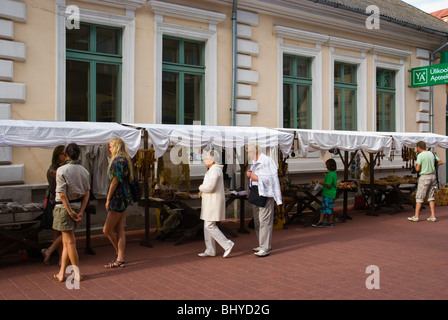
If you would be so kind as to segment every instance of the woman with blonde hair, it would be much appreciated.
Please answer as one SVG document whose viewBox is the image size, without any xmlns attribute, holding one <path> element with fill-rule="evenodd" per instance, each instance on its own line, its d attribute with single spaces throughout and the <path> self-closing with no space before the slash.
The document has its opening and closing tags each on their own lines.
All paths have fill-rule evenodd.
<svg viewBox="0 0 448 320">
<path fill-rule="evenodd" d="M 133 204 L 131 193 L 129 185 L 134 179 L 133 169 L 131 160 L 128 154 L 127 148 L 123 140 L 119 138 L 112 138 L 109 142 L 109 149 L 111 156 L 108 172 L 108 176 L 110 183 L 105 205 L 107 212 L 106 220 L 103 228 L 103 232 L 108 238 L 112 244 L 116 252 L 116 257 L 109 263 L 104 266 L 107 268 L 125 267 L 125 248 L 126 240 L 124 227 L 125 217 L 125 211 L 127 207 Z"/>
</svg>

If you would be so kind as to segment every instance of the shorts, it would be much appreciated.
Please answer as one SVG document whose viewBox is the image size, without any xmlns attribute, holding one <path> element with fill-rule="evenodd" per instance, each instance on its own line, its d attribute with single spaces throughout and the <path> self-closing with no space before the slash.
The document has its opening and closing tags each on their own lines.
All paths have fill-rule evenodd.
<svg viewBox="0 0 448 320">
<path fill-rule="evenodd" d="M 322 197 L 322 204 L 320 209 L 320 213 L 325 214 L 331 214 L 333 213 L 334 203 L 334 199 L 323 196 Z"/>
<path fill-rule="evenodd" d="M 75 230 L 77 226 L 77 222 L 76 222 L 69 216 L 68 212 L 64 206 L 62 206 L 56 205 L 53 211 L 53 229 L 59 231 L 63 232 L 68 231 Z"/>
<path fill-rule="evenodd" d="M 418 185 L 416 195 L 416 202 L 421 203 L 425 202 L 424 201 L 426 197 L 428 201 L 433 201 L 435 200 L 434 196 L 434 192 L 436 187 L 437 181 L 435 174 L 429 174 L 427 175 L 421 175 L 418 180 Z"/>
</svg>

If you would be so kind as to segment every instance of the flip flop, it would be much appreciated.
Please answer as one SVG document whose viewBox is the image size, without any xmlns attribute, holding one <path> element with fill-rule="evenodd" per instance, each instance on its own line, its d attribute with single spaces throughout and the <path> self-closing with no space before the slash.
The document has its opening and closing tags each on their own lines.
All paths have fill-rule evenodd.
<svg viewBox="0 0 448 320">
<path fill-rule="evenodd" d="M 107 269 L 114 268 L 123 268 L 127 265 L 125 265 L 125 261 L 121 261 L 115 260 L 110 263 L 106 265 L 105 264 L 105 268 L 109 268 Z"/>
<path fill-rule="evenodd" d="M 55 274 L 53 275 L 54 279 L 55 279 L 59 282 L 64 282 L 66 280 L 64 276 L 62 280 L 58 277 L 58 274 Z"/>
</svg>

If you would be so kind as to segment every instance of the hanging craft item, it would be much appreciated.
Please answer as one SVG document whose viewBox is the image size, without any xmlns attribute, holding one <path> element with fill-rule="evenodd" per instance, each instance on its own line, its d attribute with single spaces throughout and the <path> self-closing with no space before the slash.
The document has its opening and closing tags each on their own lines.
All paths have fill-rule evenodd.
<svg viewBox="0 0 448 320">
<path fill-rule="evenodd" d="M 407 168 L 408 170 L 408 164 L 407 153 L 407 149 L 406 147 L 402 147 L 402 159 L 405 163 L 406 170 Z"/>
<path fill-rule="evenodd" d="M 410 169 L 412 174 L 416 173 L 415 166 L 416 155 L 417 155 L 414 149 L 413 148 L 403 147 L 402 150 L 402 158 L 404 162 L 405 160 L 405 165 L 406 169 Z"/>
</svg>

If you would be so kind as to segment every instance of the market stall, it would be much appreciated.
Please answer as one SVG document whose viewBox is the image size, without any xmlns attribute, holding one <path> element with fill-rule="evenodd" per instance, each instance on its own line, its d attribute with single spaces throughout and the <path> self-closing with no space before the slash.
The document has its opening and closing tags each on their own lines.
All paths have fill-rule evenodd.
<svg viewBox="0 0 448 320">
<path fill-rule="evenodd" d="M 448 137 L 441 135 L 433 133 L 407 132 L 376 132 L 375 134 L 384 136 L 388 136 L 393 138 L 394 147 L 397 151 L 404 147 L 415 148 L 418 141 L 424 141 L 429 149 L 430 148 L 438 147 L 446 149 L 448 148 Z"/>
<path fill-rule="evenodd" d="M 111 138 L 118 137 L 124 140 L 129 149 L 130 156 L 134 156 L 140 148 L 141 136 L 141 131 L 114 123 L 86 122 L 16 120 L 0 119 L 0 146 L 5 147 L 29 147 L 52 148 L 58 145 L 66 145 L 69 143 L 76 143 L 80 146 L 84 146 L 103 145 L 108 143 Z M 42 211 L 36 210 L 32 218 L 26 219 L 17 219 L 18 212 L 11 213 L 5 211 L 5 215 L 12 216 L 11 219 L 0 220 L 0 240 L 3 240 L 1 254 L 4 254 L 13 249 L 31 247 L 35 248 L 39 245 L 34 238 L 40 230 L 39 220 L 43 211 L 42 207 Z M 93 253 L 90 247 L 90 214 L 96 213 L 96 201 L 90 201 L 86 213 L 86 252 Z"/>
<path fill-rule="evenodd" d="M 448 147 L 448 137 L 446 136 L 433 133 L 409 132 L 377 132 L 377 134 L 392 137 L 393 141 L 393 147 L 396 151 L 401 150 L 401 155 L 405 165 L 406 169 L 410 169 L 411 173 L 415 175 L 415 162 L 417 155 L 415 148 L 419 141 L 424 141 L 427 148 L 433 148 L 437 147 L 447 149 Z M 397 210 L 402 208 L 402 204 L 414 204 L 415 200 L 413 197 L 417 187 L 418 181 L 418 177 L 407 176 L 401 177 L 391 175 L 383 179 L 374 180 L 375 188 L 383 190 L 386 194 L 385 202 L 390 202 L 387 196 L 390 193 L 395 200 L 393 204 Z M 444 199 L 446 195 L 439 193 L 440 189 L 436 194 L 436 203 L 441 203 L 440 195 Z M 438 180 L 438 173 L 436 168 L 437 182 Z M 441 187 L 439 183 L 438 188 Z"/>
<path fill-rule="evenodd" d="M 339 150 L 338 153 L 344 165 L 344 181 L 348 180 L 348 170 L 356 152 L 360 151 L 370 168 L 370 181 L 364 181 L 363 187 L 367 189 L 370 194 L 369 197 L 374 200 L 374 193 L 379 184 L 375 179 L 374 174 L 374 167 L 381 157 L 393 157 L 395 152 L 402 150 L 402 155 L 403 159 L 409 167 L 413 166 L 412 159 L 416 157 L 414 150 L 418 141 L 425 141 L 428 148 L 439 147 L 444 148 L 448 148 L 448 137 L 432 133 L 406 132 L 373 132 L 351 131 L 328 130 L 286 129 L 280 128 L 281 131 L 294 133 L 298 148 L 304 158 L 309 152 L 319 150 L 328 151 Z M 387 181 L 382 181 L 383 184 L 389 185 L 389 189 L 394 190 L 399 196 L 398 207 L 403 203 L 409 203 L 410 196 L 416 185 L 416 181 L 408 179 L 406 184 L 402 181 L 397 182 L 397 180 Z M 344 215 L 346 214 L 347 206 L 346 195 L 344 195 Z M 375 215 L 375 206 L 370 205 L 370 214 Z M 352 157 L 349 159 L 349 152 L 352 152 Z"/>
<path fill-rule="evenodd" d="M 66 145 L 69 143 L 76 143 L 81 146 L 85 146 L 107 144 L 111 138 L 119 137 L 127 144 L 131 158 L 135 155 L 140 147 L 141 136 L 139 131 L 116 123 L 104 122 L 58 121 L 16 120 L 4 119 L 0 119 L 0 146 L 7 147 L 33 147 L 52 148 L 58 145 Z"/>
<path fill-rule="evenodd" d="M 337 149 L 350 152 L 354 152 L 360 150 L 364 152 L 376 154 L 376 153 L 381 152 L 387 156 L 390 155 L 392 147 L 392 138 L 385 135 L 381 135 L 375 132 L 350 131 L 334 130 L 322 130 L 300 129 L 278 129 L 287 132 L 293 132 L 298 142 L 298 147 L 302 152 L 302 156 L 306 157 L 309 151 L 322 150 L 327 151 Z"/>
<path fill-rule="evenodd" d="M 444 149 L 448 149 L 448 137 L 442 135 L 431 133 L 405 132 L 383 132 L 378 134 L 380 134 L 393 137 L 394 145 L 395 150 L 401 150 L 403 159 L 406 163 L 406 167 L 411 168 L 414 172 L 414 161 L 417 155 L 415 149 L 418 141 L 425 141 L 427 148 L 432 148 L 439 147 Z"/>
<path fill-rule="evenodd" d="M 359 151 L 361 152 L 368 163 L 371 163 L 371 177 L 373 177 L 373 168 L 380 154 L 389 157 L 392 151 L 393 142 L 392 137 L 385 135 L 380 135 L 375 132 L 345 131 L 339 130 L 322 130 L 300 129 L 287 129 L 281 128 L 277 130 L 293 133 L 297 142 L 297 146 L 301 153 L 302 157 L 306 157 L 310 151 L 327 151 L 336 152 L 340 157 L 344 166 L 344 182 L 348 182 L 348 172 L 355 155 Z M 347 211 L 347 190 L 344 190 L 343 194 L 344 198 L 342 219 L 349 218 Z M 372 182 L 372 199 L 373 197 L 374 187 Z"/>
<path fill-rule="evenodd" d="M 230 148 L 244 147 L 251 142 L 256 142 L 262 147 L 278 147 L 283 154 L 288 154 L 292 146 L 293 136 L 291 133 L 287 133 L 272 129 L 261 127 L 243 127 L 221 126 L 187 125 L 146 124 L 140 123 L 127 124 L 126 125 L 147 130 L 149 137 L 154 148 L 156 158 L 161 157 L 167 150 L 169 146 L 178 145 L 188 147 L 205 147 L 208 145 L 213 145 L 221 147 Z"/>
<path fill-rule="evenodd" d="M 150 172 L 146 176 L 151 187 L 151 195 L 154 195 L 156 185 L 154 163 L 163 157 L 169 157 L 172 163 L 191 163 L 201 164 L 200 155 L 204 150 L 218 148 L 226 151 L 226 165 L 239 165 L 241 172 L 245 172 L 245 166 L 248 160 L 244 158 L 236 162 L 237 150 L 252 142 L 257 142 L 261 148 L 279 150 L 284 156 L 290 152 L 294 138 L 293 134 L 271 129 L 260 127 L 203 126 L 199 125 L 175 125 L 159 124 L 127 123 L 124 125 L 143 130 L 146 136 L 144 142 L 148 161 L 142 161 L 146 166 L 145 172 Z M 145 240 L 141 243 L 148 245 L 149 241 L 149 214 L 148 207 L 160 207 L 163 203 L 149 196 L 150 192 L 146 190 L 144 202 L 145 210 Z M 245 195 L 231 194 L 226 204 L 228 205 L 235 200 L 240 200 L 241 207 L 240 218 L 240 231 L 244 230 L 243 224 L 244 216 L 244 203 Z M 240 187 L 244 188 L 245 178 L 242 174 Z M 184 148 L 184 152 L 179 155 L 180 148 Z"/>
</svg>

